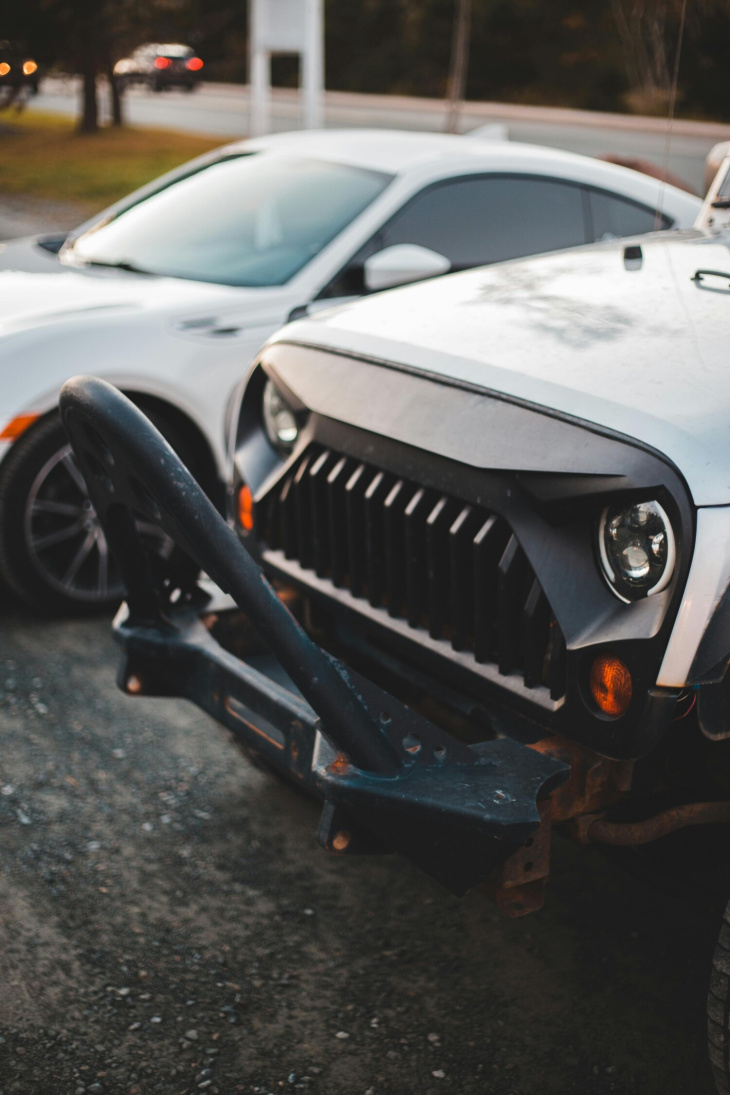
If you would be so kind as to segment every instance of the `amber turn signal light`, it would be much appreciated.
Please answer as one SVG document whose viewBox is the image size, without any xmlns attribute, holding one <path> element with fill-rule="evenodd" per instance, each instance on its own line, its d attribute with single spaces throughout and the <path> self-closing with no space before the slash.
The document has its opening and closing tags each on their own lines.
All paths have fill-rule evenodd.
<svg viewBox="0 0 730 1095">
<path fill-rule="evenodd" d="M 40 414 L 31 414 L 19 415 L 8 422 L 0 434 L 0 441 L 15 441 L 34 423 L 40 418 Z"/>
<path fill-rule="evenodd" d="M 252 493 L 250 489 L 247 485 L 243 485 L 239 490 L 238 497 L 238 519 L 241 526 L 245 531 L 249 532 L 253 530 L 254 524 L 253 499 Z"/>
<path fill-rule="evenodd" d="M 589 681 L 591 695 L 598 708 L 605 714 L 614 717 L 619 717 L 627 711 L 632 697 L 632 681 L 630 673 L 625 664 L 617 657 L 609 655 L 600 655 L 594 661 L 591 668 Z"/>
</svg>

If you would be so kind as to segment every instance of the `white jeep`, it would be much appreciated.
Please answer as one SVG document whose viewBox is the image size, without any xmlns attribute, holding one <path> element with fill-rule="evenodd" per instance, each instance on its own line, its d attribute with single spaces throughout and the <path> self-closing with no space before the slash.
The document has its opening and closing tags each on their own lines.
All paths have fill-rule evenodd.
<svg viewBox="0 0 730 1095">
<path fill-rule="evenodd" d="M 287 326 L 267 343 L 229 409 L 231 519 L 226 525 L 141 413 L 101 380 L 80 379 L 67 384 L 60 401 L 64 421 L 129 592 L 115 626 L 126 655 L 119 680 L 129 693 L 184 695 L 218 718 L 250 754 L 324 799 L 319 841 L 334 855 L 398 850 L 456 893 L 483 886 L 507 913 L 520 916 L 542 905 L 553 829 L 578 841 L 623 846 L 688 887 L 726 876 L 730 855 L 730 407 L 730 236 L 724 235 L 722 179 L 706 201 L 707 230 L 664 233 L 497 265 L 382 294 Z M 715 955 L 708 1005 L 710 1054 L 719 1093 L 729 1092 L 730 920 L 727 914 Z M 164 566 L 142 552 L 134 527 L 138 519 L 159 522 L 179 547 Z M 195 585 L 201 568 L 240 606 L 222 612 Z"/>
</svg>

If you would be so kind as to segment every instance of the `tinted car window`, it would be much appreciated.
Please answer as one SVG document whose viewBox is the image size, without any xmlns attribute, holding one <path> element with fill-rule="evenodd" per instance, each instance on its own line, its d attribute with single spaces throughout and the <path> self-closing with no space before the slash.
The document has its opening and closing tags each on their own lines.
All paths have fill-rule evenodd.
<svg viewBox="0 0 730 1095">
<path fill-rule="evenodd" d="M 371 203 L 390 181 L 390 175 L 334 163 L 275 155 L 257 154 L 239 156 L 216 162 L 178 180 L 118 213 L 112 220 L 95 227 L 76 241 L 69 255 L 71 261 L 126 267 L 161 275 L 240 286 L 271 286 L 285 283 Z"/>
<path fill-rule="evenodd" d="M 448 257 L 454 271 L 541 252 L 565 248 L 588 242 L 582 190 L 580 186 L 551 179 L 495 175 L 460 178 L 429 187 L 409 201 L 354 258 L 322 294 L 330 297 L 364 292 L 362 264 L 369 255 L 395 244 L 417 244 Z"/>
<path fill-rule="evenodd" d="M 655 227 L 670 228 L 673 222 L 668 216 L 661 216 L 659 225 L 656 224 L 656 210 L 598 190 L 588 190 L 592 230 L 591 237 L 593 241 L 631 236 L 653 231 Z"/>
</svg>

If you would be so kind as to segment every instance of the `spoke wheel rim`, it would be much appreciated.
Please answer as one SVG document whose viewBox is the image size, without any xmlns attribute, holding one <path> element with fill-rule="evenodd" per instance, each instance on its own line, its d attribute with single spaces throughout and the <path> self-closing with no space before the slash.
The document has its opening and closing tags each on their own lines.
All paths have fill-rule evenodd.
<svg viewBox="0 0 730 1095">
<path fill-rule="evenodd" d="M 117 601 L 123 597 L 124 589 L 119 570 L 109 550 L 106 537 L 87 492 L 85 482 L 68 443 L 52 455 L 38 472 L 27 495 L 24 517 L 24 532 L 27 551 L 34 568 L 46 585 L 69 600 L 90 604 Z M 145 522 L 140 522 L 138 528 L 142 538 L 153 545 L 156 552 L 165 558 L 170 555 L 173 543 L 160 529 Z"/>
</svg>

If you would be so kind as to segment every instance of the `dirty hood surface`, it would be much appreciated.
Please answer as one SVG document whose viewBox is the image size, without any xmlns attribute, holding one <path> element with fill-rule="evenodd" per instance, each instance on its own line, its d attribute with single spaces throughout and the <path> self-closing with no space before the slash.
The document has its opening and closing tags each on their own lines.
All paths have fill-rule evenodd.
<svg viewBox="0 0 730 1095">
<path fill-rule="evenodd" d="M 720 239 L 685 231 L 642 238 L 640 260 L 625 258 L 625 241 L 497 265 L 378 295 L 284 328 L 278 338 L 354 353 L 454 379 L 510 396 L 635 438 L 666 455 L 685 476 L 697 506 L 730 504 L 730 247 Z M 694 277 L 703 268 L 725 274 Z"/>
</svg>

